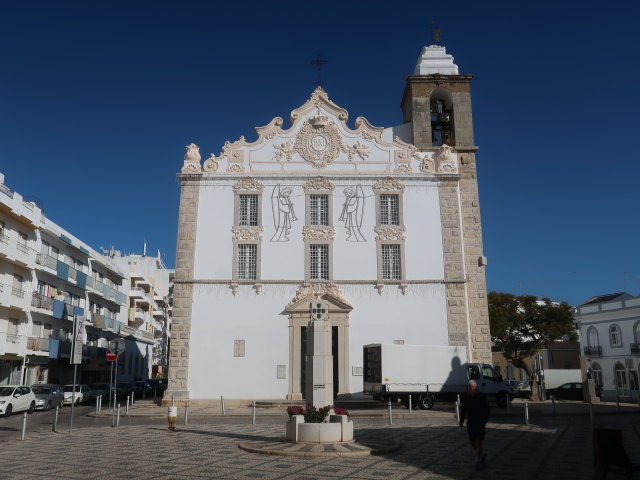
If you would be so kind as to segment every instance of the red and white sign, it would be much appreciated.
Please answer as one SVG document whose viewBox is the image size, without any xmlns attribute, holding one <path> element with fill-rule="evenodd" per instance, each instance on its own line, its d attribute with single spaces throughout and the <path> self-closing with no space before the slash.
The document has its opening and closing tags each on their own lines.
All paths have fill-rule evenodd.
<svg viewBox="0 0 640 480">
<path fill-rule="evenodd" d="M 107 350 L 106 355 L 107 362 L 108 361 L 114 362 L 117 358 L 117 355 L 110 350 Z"/>
</svg>

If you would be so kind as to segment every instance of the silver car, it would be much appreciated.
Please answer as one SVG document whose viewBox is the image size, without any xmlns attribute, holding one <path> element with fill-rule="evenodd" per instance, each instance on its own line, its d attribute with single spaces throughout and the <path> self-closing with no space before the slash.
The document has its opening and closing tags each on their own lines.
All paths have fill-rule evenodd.
<svg viewBox="0 0 640 480">
<path fill-rule="evenodd" d="M 36 410 L 48 410 L 57 406 L 62 406 L 64 397 L 62 387 L 56 384 L 37 384 L 30 386 L 36 397 Z"/>
</svg>

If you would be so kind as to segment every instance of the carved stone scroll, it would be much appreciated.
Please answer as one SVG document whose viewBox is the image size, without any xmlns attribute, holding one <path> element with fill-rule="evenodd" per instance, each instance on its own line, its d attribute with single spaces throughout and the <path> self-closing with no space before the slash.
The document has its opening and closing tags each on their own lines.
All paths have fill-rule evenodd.
<svg viewBox="0 0 640 480">
<path fill-rule="evenodd" d="M 257 191 L 262 193 L 264 189 L 264 185 L 252 177 L 241 177 L 233 186 L 234 192 L 243 191 Z"/>
<path fill-rule="evenodd" d="M 305 226 L 303 229 L 303 238 L 307 240 L 322 240 L 333 241 L 335 236 L 335 230 L 333 227 L 325 228 L 316 228 Z"/>
<path fill-rule="evenodd" d="M 335 186 L 330 180 L 325 177 L 318 176 L 308 180 L 303 186 L 304 192 L 309 191 L 334 190 Z"/>
<path fill-rule="evenodd" d="M 373 190 L 377 193 L 385 191 L 405 191 L 405 186 L 401 183 L 392 177 L 386 177 L 378 181 L 372 186 Z"/>
</svg>

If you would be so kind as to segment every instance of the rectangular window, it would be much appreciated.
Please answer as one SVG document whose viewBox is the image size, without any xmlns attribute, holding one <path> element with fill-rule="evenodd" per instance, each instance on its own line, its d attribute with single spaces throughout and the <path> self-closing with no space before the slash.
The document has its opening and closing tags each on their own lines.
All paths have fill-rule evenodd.
<svg viewBox="0 0 640 480">
<path fill-rule="evenodd" d="M 329 226 L 329 202 L 328 195 L 310 195 L 310 225 Z"/>
<path fill-rule="evenodd" d="M 255 280 L 257 277 L 257 244 L 238 244 L 238 279 L 243 280 Z"/>
<path fill-rule="evenodd" d="M 399 225 L 399 212 L 398 195 L 394 194 L 382 194 L 380 197 L 380 225 Z"/>
<path fill-rule="evenodd" d="M 245 340 L 234 340 L 234 357 L 244 357 L 245 355 Z"/>
<path fill-rule="evenodd" d="M 400 245 L 396 244 L 381 244 L 382 264 L 382 276 L 383 280 L 401 280 Z"/>
<path fill-rule="evenodd" d="M 239 195 L 239 213 L 238 224 L 241 226 L 258 226 L 258 195 L 252 194 L 248 195 Z"/>
<path fill-rule="evenodd" d="M 310 247 L 310 279 L 329 280 L 329 245 L 318 245 L 312 244 Z"/>
</svg>

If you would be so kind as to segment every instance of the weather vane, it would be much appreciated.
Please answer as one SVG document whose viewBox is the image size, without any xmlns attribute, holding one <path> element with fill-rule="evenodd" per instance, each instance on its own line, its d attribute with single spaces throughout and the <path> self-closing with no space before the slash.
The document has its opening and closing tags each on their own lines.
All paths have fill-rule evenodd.
<svg viewBox="0 0 640 480">
<path fill-rule="evenodd" d="M 433 21 L 430 22 L 433 28 L 431 29 L 432 33 L 432 38 L 433 44 L 437 44 L 441 42 L 441 30 L 437 28 L 435 28 L 435 21 L 431 20 Z"/>
<path fill-rule="evenodd" d="M 328 61 L 324 60 L 321 55 L 322 54 L 318 54 L 316 59 L 311 62 L 311 64 L 316 65 L 317 69 L 317 76 L 316 87 L 322 87 L 322 81 L 321 76 L 322 72 L 321 70 L 324 65 L 328 64 Z"/>
</svg>

